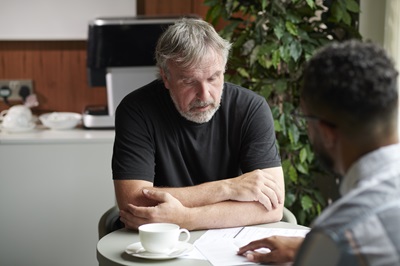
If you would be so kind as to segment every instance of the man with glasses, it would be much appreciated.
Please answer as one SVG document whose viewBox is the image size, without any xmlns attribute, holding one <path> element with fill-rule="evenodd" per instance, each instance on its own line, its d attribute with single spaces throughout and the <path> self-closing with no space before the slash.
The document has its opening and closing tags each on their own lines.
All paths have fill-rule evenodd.
<svg viewBox="0 0 400 266">
<path fill-rule="evenodd" d="M 400 234 L 398 230 L 400 222 L 400 147 L 398 137 L 398 101 L 397 72 L 392 62 L 383 50 L 373 44 L 353 40 L 340 43 L 332 43 L 317 53 L 308 63 L 304 72 L 304 82 L 301 93 L 301 102 L 302 118 L 306 120 L 308 135 L 316 154 L 322 163 L 341 177 L 340 192 L 342 197 L 326 209 L 314 222 L 310 233 L 304 238 L 281 237 L 277 236 L 255 241 L 241 248 L 238 252 L 254 262 L 277 263 L 294 261 L 294 265 L 400 265 Z M 265 254 L 253 251 L 262 247 L 269 248 L 272 252 Z"/>
</svg>

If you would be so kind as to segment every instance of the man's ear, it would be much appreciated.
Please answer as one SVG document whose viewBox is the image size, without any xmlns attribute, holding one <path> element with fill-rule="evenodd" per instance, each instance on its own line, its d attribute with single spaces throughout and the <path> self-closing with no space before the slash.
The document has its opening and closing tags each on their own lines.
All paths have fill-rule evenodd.
<svg viewBox="0 0 400 266">
<path fill-rule="evenodd" d="M 338 137 L 338 133 L 337 128 L 333 126 L 323 122 L 324 121 L 319 121 L 318 123 L 319 131 L 324 140 L 324 144 L 326 147 L 327 148 L 333 148 L 335 145 L 337 141 Z"/>
</svg>

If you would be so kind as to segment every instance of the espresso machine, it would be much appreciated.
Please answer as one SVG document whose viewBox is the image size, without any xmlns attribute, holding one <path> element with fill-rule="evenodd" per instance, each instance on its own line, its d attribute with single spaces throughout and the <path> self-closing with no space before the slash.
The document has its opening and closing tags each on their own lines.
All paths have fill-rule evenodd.
<svg viewBox="0 0 400 266">
<path fill-rule="evenodd" d="M 139 88 L 155 79 L 157 71 L 154 55 L 156 44 L 158 39 L 162 33 L 167 27 L 175 22 L 178 18 L 136 17 L 127 17 L 123 18 L 99 18 L 95 19 L 89 23 L 89 27 L 87 53 L 87 65 L 89 85 L 93 87 L 106 86 L 107 96 L 107 106 L 87 106 L 83 114 L 83 126 L 88 129 L 105 129 L 114 127 L 114 119 L 115 111 L 118 105 L 125 96 L 132 91 Z"/>
</svg>

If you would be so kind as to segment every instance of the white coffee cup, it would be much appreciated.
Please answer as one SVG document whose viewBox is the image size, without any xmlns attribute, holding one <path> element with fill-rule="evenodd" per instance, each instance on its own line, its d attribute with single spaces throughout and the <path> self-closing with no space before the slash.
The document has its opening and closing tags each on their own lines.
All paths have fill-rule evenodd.
<svg viewBox="0 0 400 266">
<path fill-rule="evenodd" d="M 153 253 L 170 253 L 175 247 L 178 243 L 178 241 L 187 242 L 190 238 L 190 232 L 186 229 L 181 229 L 177 224 L 167 223 L 149 223 L 138 227 L 139 232 L 139 236 L 141 244 L 146 251 Z M 181 233 L 185 233 L 187 237 L 183 240 L 179 240 Z"/>
<path fill-rule="evenodd" d="M 0 114 L 0 119 L 2 120 L 2 124 L 4 128 L 15 129 L 19 129 L 30 128 L 32 125 L 32 114 L 31 109 L 23 105 L 16 105 L 11 107 L 7 110 L 3 110 Z"/>
</svg>

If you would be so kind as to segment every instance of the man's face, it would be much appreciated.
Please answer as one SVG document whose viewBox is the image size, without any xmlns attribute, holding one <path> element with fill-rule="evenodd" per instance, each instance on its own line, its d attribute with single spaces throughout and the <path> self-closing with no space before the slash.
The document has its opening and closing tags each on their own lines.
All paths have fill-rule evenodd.
<svg viewBox="0 0 400 266">
<path fill-rule="evenodd" d="M 169 73 L 162 73 L 162 77 L 165 85 L 169 91 L 172 99 L 177 109 L 181 115 L 190 121 L 197 123 L 203 123 L 208 122 L 219 108 L 223 89 L 225 64 L 223 62 L 222 57 L 213 52 L 209 52 L 202 60 L 199 65 L 188 69 L 182 68 L 178 64 L 168 63 L 168 67 Z"/>
<path fill-rule="evenodd" d="M 313 147 L 313 151 L 323 167 L 327 170 L 331 172 L 335 173 L 334 160 L 325 147 L 323 143 L 324 140 L 320 138 L 320 134 L 315 134 L 315 135 L 311 140 L 310 136 L 310 141 Z M 311 132 L 312 129 L 307 130 Z"/>
<path fill-rule="evenodd" d="M 308 120 L 307 123 L 307 133 L 314 152 L 319 161 L 320 161 L 321 165 L 329 171 L 335 173 L 335 167 L 334 160 L 324 144 L 324 139 L 318 129 L 317 123 L 322 123 L 318 120 Z M 306 115 L 310 115 L 311 114 L 307 113 L 306 108 L 302 108 L 304 114 Z"/>
</svg>

